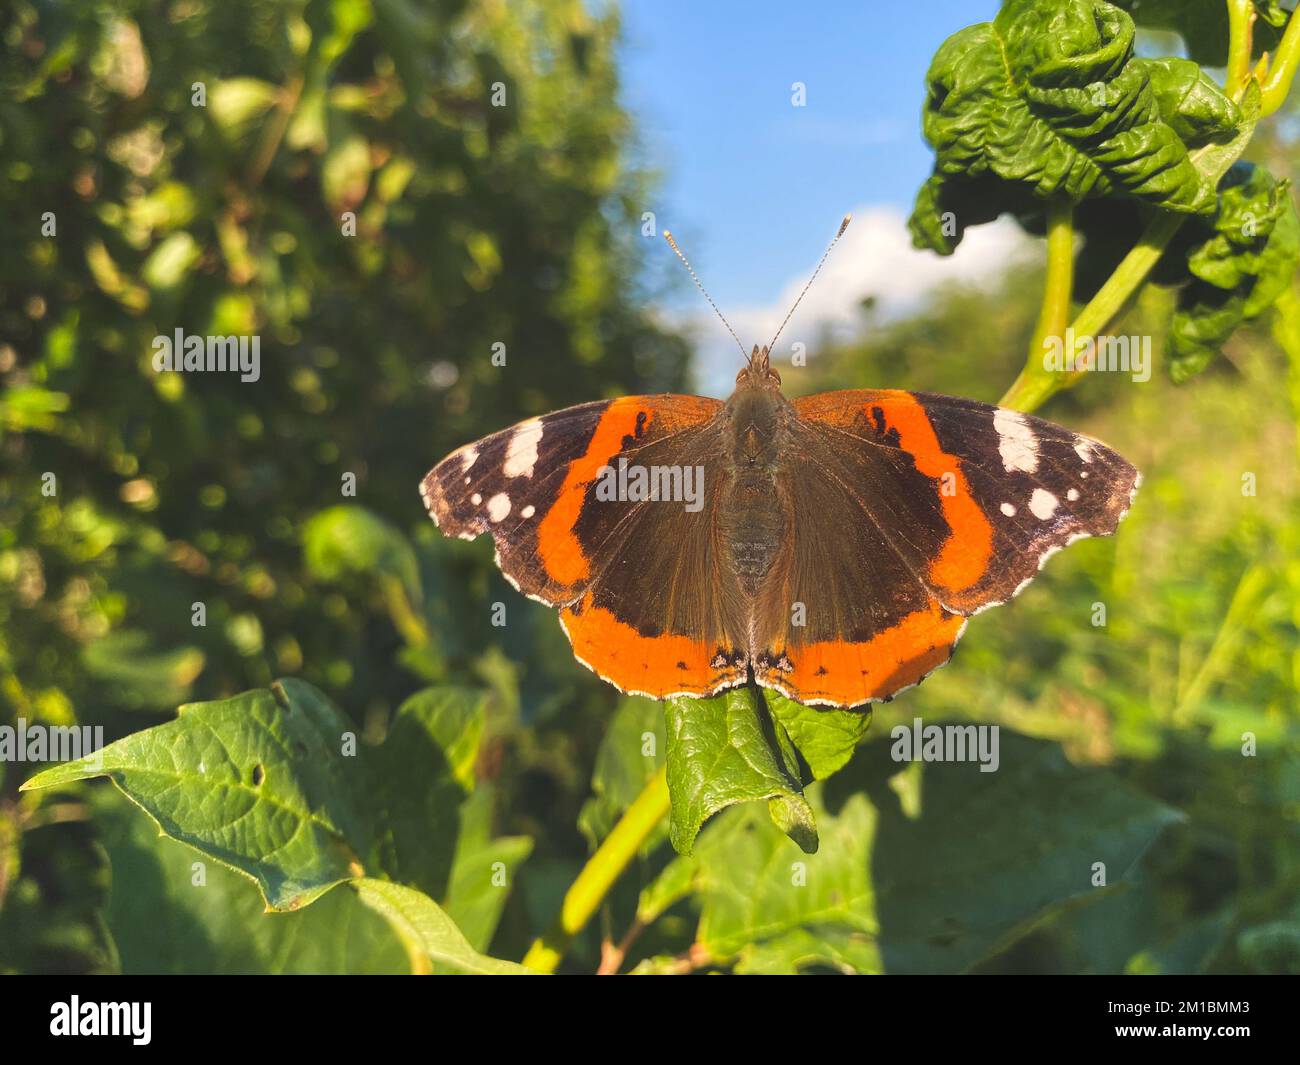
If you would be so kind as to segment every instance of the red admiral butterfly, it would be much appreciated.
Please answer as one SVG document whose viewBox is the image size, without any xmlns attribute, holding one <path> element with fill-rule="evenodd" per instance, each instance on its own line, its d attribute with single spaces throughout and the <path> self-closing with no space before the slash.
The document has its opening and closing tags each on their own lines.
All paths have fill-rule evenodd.
<svg viewBox="0 0 1300 1065">
<path fill-rule="evenodd" d="M 1141 481 L 1135 468 L 1103 444 L 1046 421 L 968 399 L 895 390 L 848 390 L 788 400 L 766 348 L 754 347 L 728 401 L 669 394 L 591 402 L 534 418 L 458 449 L 437 465 L 420 484 L 423 500 L 443 533 L 468 539 L 491 532 L 502 572 L 518 591 L 558 609 L 576 658 L 622 691 L 655 697 L 706 696 L 751 679 L 805 704 L 851 706 L 889 698 L 947 662 L 969 616 L 1012 598 L 1031 580 L 1048 556 L 1082 536 L 1112 534 Z"/>
</svg>

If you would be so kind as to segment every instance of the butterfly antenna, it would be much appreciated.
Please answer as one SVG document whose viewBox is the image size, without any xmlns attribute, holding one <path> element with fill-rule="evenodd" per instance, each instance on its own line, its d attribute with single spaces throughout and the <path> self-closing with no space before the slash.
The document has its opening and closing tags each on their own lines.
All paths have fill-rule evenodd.
<svg viewBox="0 0 1300 1065">
<path fill-rule="evenodd" d="M 776 342 L 819 273 L 823 265 L 838 241 L 846 230 L 851 220 L 851 214 L 846 214 L 843 219 L 835 236 L 831 241 L 806 284 L 767 347 L 770 349 L 774 348 Z"/>
<path fill-rule="evenodd" d="M 671 248 L 687 269 L 695 284 L 738 345 L 744 358 L 749 358 L 740 340 L 712 298 L 702 284 L 691 265 L 680 249 L 671 233 L 665 229 L 664 236 Z"/>
</svg>

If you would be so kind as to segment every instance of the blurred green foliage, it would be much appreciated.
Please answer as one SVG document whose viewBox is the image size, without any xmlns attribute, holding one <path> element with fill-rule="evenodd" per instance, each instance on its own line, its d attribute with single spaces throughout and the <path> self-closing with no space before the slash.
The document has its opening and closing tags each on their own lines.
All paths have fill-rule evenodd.
<svg viewBox="0 0 1300 1065">
<path fill-rule="evenodd" d="M 585 859 L 664 761 L 668 730 L 709 727 L 691 708 L 621 698 L 575 663 L 551 612 L 512 593 L 491 564 L 491 545 L 442 540 L 425 518 L 414 486 L 450 448 L 530 414 L 601 395 L 683 388 L 689 349 L 657 320 L 638 222 L 654 191 L 617 98 L 617 18 L 570 2 L 108 0 L 92 5 L 15 1 L 0 16 L 0 202 L 11 225 L 0 268 L 0 723 L 103 724 L 110 741 L 171 720 L 176 705 L 206 699 L 167 728 L 180 737 L 197 714 L 229 722 L 256 705 L 272 739 L 304 726 L 261 690 L 279 676 L 305 705 L 356 730 L 362 758 L 300 761 L 268 739 L 254 780 L 227 765 L 231 803 L 269 780 L 297 791 L 356 847 L 293 870 L 317 900 L 295 912 L 265 914 L 257 887 L 221 864 L 222 837 L 177 821 L 168 840 L 118 792 L 61 766 L 49 791 L 17 793 L 32 767 L 0 764 L 0 971 L 378 972 L 481 967 L 523 956 Z M 565 964 L 589 972 L 616 952 L 625 971 L 1300 971 L 1300 313 L 1286 300 L 1189 386 L 1097 374 L 1042 413 L 1105 439 L 1145 471 L 1145 486 L 1116 538 L 1072 546 L 1012 605 L 974 620 L 949 667 L 877 714 L 862 738 L 794 707 L 771 706 L 800 749 L 753 770 L 745 798 L 770 797 L 791 831 L 815 815 L 820 848 L 807 856 L 752 801 L 687 827 L 694 853 L 675 855 L 666 823 L 651 836 Z M 781 367 L 790 392 L 854 386 L 917 387 L 995 401 L 1016 374 L 1037 313 L 1038 269 L 1012 266 L 1001 283 L 941 293 L 909 319 L 881 324 L 866 306 L 859 339 L 820 344 L 805 367 Z M 1002 725 L 1002 770 L 892 762 L 888 730 L 917 718 Z M 154 373 L 151 340 L 174 331 L 262 336 L 261 379 Z M 1163 351 L 1176 295 L 1150 288 L 1123 325 Z M 1257 148 L 1274 174 L 1289 173 L 1292 147 L 1276 138 Z M 143 761 L 169 756 L 156 731 L 120 747 Z M 700 821 L 721 804 L 698 780 Z"/>
<path fill-rule="evenodd" d="M 468 5 L 457 1 L 12 3 L 0 12 L 0 204 L 13 225 L 0 253 L 0 695 L 5 721 L 105 724 L 109 739 L 162 719 L 179 703 L 265 686 L 274 676 L 297 673 L 331 692 L 382 734 L 388 716 L 423 681 L 449 674 L 488 680 L 497 691 L 502 724 L 548 704 L 604 720 L 611 697 L 569 668 L 551 618 L 512 600 L 505 651 L 483 656 L 494 631 L 481 601 L 512 594 L 479 550 L 443 541 L 423 515 L 416 487 L 427 467 L 464 440 L 565 403 L 631 390 L 681 389 L 688 355 L 685 342 L 653 321 L 651 278 L 639 267 L 649 176 L 634 164 L 633 128 L 617 102 L 615 15 L 590 16 L 578 2 Z M 154 336 L 187 333 L 261 335 L 261 377 L 158 374 L 151 367 Z M 600 733 L 490 742 L 558 745 L 559 763 L 588 763 Z M 63 964 L 18 952 L 0 939 L 0 965 L 24 968 Z M 17 862 L 0 875 L 12 913 Z M 550 775 L 525 809 L 545 809 Z M 539 670 L 567 678 L 557 690 L 535 679 Z M 538 648 L 527 633 L 544 619 L 548 638 Z M 194 603 L 205 606 L 205 626 L 192 625 Z M 388 546 L 376 572 L 365 559 Z M 572 827 L 581 798 L 563 808 Z"/>
</svg>

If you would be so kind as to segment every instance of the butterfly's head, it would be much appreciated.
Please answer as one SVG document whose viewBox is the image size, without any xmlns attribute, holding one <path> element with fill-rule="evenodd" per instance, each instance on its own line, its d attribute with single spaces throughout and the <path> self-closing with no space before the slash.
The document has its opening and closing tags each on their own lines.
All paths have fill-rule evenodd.
<svg viewBox="0 0 1300 1065">
<path fill-rule="evenodd" d="M 755 345 L 746 365 L 737 375 L 736 384 L 740 387 L 780 389 L 782 376 L 770 366 L 770 350 L 767 346 L 760 348 Z"/>
</svg>

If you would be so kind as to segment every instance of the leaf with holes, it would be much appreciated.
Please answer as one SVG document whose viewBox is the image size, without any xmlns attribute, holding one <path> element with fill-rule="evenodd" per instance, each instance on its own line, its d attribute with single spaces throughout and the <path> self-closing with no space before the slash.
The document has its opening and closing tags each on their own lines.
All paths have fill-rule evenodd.
<svg viewBox="0 0 1300 1065">
<path fill-rule="evenodd" d="M 183 705 L 174 721 L 130 735 L 83 759 L 50 768 L 23 784 L 23 791 L 106 775 L 166 833 L 256 880 L 270 909 L 293 909 L 308 904 L 333 885 L 362 873 L 361 856 L 370 852 L 370 830 L 357 796 L 364 785 L 360 763 L 341 754 L 345 735 L 353 727 L 323 695 L 302 681 L 290 679 L 224 700 Z"/>
<path fill-rule="evenodd" d="M 193 849 L 158 833 L 157 828 L 114 788 L 96 788 L 89 793 L 101 842 L 111 865 L 111 885 L 102 918 L 117 945 L 121 973 L 316 974 L 402 974 L 410 971 L 410 959 L 399 937 L 382 918 L 363 905 L 352 891 L 335 890 L 296 912 L 267 914 L 259 894 L 246 879 L 215 861 L 203 862 Z"/>
</svg>

